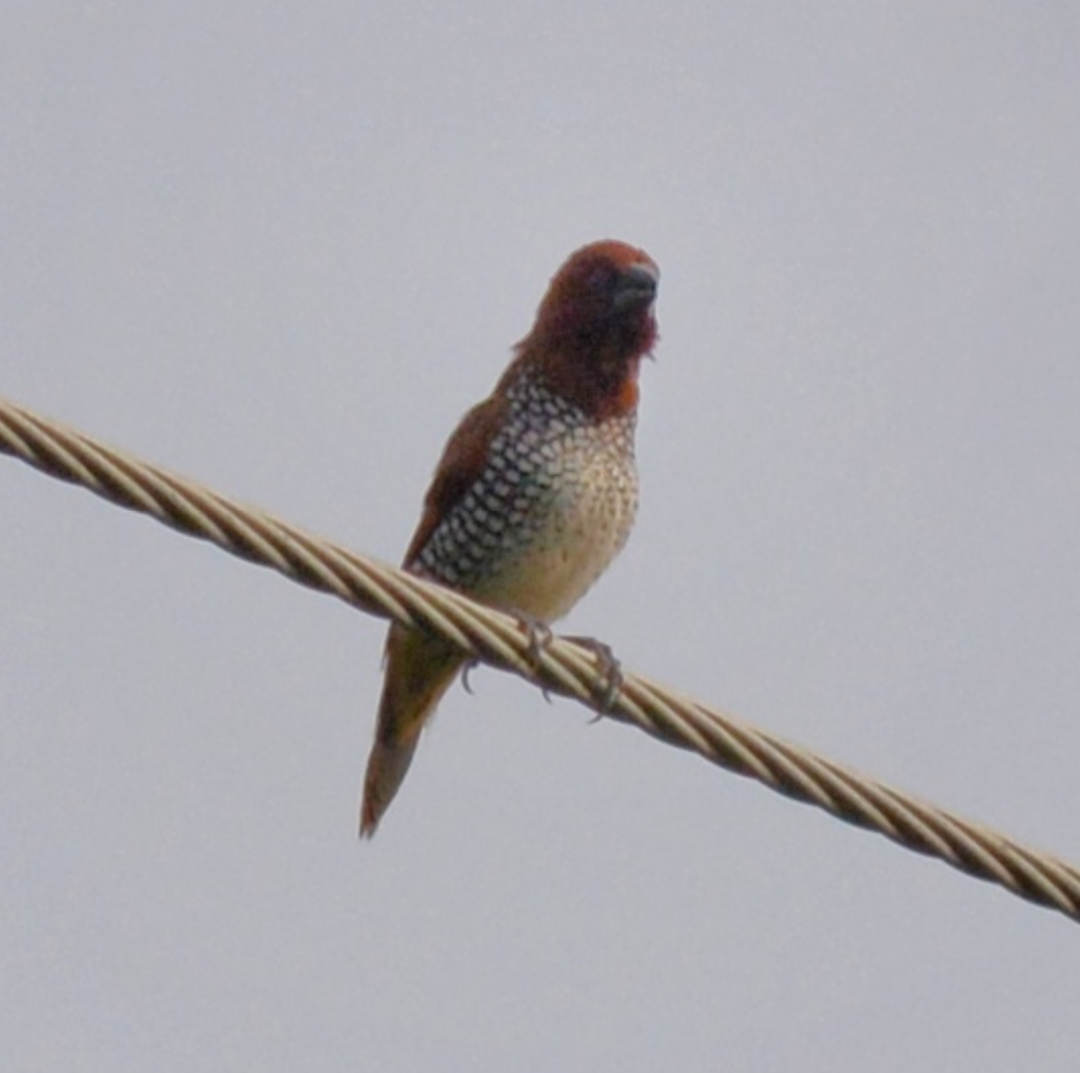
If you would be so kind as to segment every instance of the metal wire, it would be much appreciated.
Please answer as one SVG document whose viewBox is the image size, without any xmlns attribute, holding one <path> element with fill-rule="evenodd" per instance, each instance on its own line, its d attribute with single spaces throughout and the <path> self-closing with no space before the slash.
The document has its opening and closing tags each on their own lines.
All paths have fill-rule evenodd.
<svg viewBox="0 0 1080 1073">
<path fill-rule="evenodd" d="M 337 597 L 370 614 L 438 632 L 478 660 L 518 674 L 547 691 L 576 699 L 596 711 L 610 684 L 591 650 L 556 636 L 537 653 L 531 631 L 513 617 L 317 537 L 102 444 L 89 437 L 0 399 L 0 450 L 52 476 L 82 486 L 120 506 L 142 512 L 179 531 L 211 542 L 242 559 L 272 568 L 299 583 Z M 625 672 L 616 697 L 602 715 L 636 727 L 665 743 L 689 750 L 730 771 L 754 779 L 791 798 L 811 804 L 844 821 L 877 832 L 905 848 L 937 858 L 970 875 L 999 885 L 1016 895 L 1080 921 L 1080 870 L 1065 861 L 1024 847 L 1001 834 L 927 804 L 717 710 L 680 696 L 639 676 Z"/>
</svg>

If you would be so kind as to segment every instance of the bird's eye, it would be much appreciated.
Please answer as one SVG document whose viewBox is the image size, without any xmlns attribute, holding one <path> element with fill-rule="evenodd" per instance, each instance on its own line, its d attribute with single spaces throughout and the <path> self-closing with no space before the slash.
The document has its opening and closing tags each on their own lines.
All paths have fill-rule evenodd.
<svg viewBox="0 0 1080 1073">
<path fill-rule="evenodd" d="M 587 282 L 590 289 L 599 293 L 605 292 L 611 289 L 614 278 L 614 274 L 608 265 L 598 264 L 590 269 L 587 275 Z"/>
</svg>

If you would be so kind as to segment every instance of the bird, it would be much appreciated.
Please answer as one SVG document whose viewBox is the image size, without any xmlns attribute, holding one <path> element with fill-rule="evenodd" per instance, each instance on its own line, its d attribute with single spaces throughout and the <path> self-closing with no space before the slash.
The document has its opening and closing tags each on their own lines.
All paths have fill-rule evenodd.
<svg viewBox="0 0 1080 1073">
<path fill-rule="evenodd" d="M 467 411 L 448 440 L 425 497 L 420 520 L 403 559 L 404 570 L 544 627 L 566 615 L 621 551 L 633 526 L 638 504 L 635 438 L 641 360 L 651 355 L 658 337 L 655 309 L 660 269 L 646 252 L 624 242 L 609 239 L 590 243 L 572 253 L 552 278 L 528 334 L 513 348 L 511 360 L 488 397 Z M 395 623 L 388 630 L 384 661 L 385 670 L 373 744 L 365 775 L 360 821 L 361 837 L 371 837 L 406 776 L 424 726 L 469 658 L 449 641 L 424 630 Z"/>
</svg>

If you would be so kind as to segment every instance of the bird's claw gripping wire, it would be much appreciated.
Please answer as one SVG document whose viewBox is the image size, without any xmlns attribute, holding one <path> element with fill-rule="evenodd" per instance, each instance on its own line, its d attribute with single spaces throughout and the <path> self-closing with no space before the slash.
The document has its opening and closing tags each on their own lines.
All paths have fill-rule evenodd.
<svg viewBox="0 0 1080 1073">
<path fill-rule="evenodd" d="M 473 695 L 474 691 L 469 680 L 470 673 L 482 662 L 477 658 L 473 657 L 466 660 L 462 672 L 462 685 L 464 689 L 468 694 Z"/>
<path fill-rule="evenodd" d="M 601 684 L 595 695 L 599 712 L 593 721 L 610 712 L 619 694 L 624 680 L 620 664 L 610 646 L 592 637 L 570 636 L 564 638 L 591 652 L 597 665 Z"/>
<path fill-rule="evenodd" d="M 527 659 L 530 667 L 534 674 L 540 671 L 543 652 L 550 644 L 553 638 L 553 632 L 547 624 L 538 618 L 519 612 L 515 612 L 520 625 L 528 640 L 528 646 Z M 551 697 L 547 689 L 541 684 L 541 691 L 545 699 L 550 703 Z"/>
<path fill-rule="evenodd" d="M 525 657 L 530 670 L 535 674 L 540 671 L 542 653 L 550 644 L 554 636 L 550 627 L 541 620 L 521 612 L 515 611 L 515 615 L 521 628 L 528 640 L 528 649 Z M 471 672 L 481 661 L 475 658 L 470 658 L 465 662 L 462 673 L 462 684 L 467 693 L 473 693 L 469 678 Z M 541 691 L 550 704 L 551 698 L 549 692 L 541 685 Z"/>
</svg>

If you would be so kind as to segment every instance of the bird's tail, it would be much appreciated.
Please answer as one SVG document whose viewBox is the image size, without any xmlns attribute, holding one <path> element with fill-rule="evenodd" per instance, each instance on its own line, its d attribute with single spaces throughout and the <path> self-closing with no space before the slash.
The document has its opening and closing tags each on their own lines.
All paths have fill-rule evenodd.
<svg viewBox="0 0 1080 1073">
<path fill-rule="evenodd" d="M 375 741 L 369 757 L 365 779 L 360 821 L 360 836 L 371 837 L 406 776 L 424 726 L 465 661 L 460 651 L 439 638 L 394 624 L 389 631 L 386 650 L 386 672 L 378 716 Z"/>
</svg>

